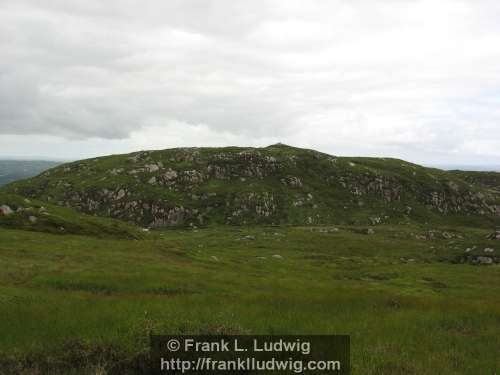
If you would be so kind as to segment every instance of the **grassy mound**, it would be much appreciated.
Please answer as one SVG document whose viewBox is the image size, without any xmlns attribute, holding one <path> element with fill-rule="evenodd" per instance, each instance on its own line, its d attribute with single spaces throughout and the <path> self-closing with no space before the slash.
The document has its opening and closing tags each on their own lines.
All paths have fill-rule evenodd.
<svg viewBox="0 0 500 375">
<path fill-rule="evenodd" d="M 111 237 L 129 239 L 136 239 L 144 237 L 139 228 L 117 220 L 86 215 L 69 208 L 60 207 L 42 202 L 32 199 L 24 198 L 18 195 L 0 192 L 0 206 L 6 206 L 6 212 L 0 215 L 0 228 L 18 229 L 59 234 L 75 234 L 88 235 L 100 237 Z"/>
</svg>

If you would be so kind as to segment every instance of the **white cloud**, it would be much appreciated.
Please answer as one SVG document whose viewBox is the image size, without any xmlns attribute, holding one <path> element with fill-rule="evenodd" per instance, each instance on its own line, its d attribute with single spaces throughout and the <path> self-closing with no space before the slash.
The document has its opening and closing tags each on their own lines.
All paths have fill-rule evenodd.
<svg viewBox="0 0 500 375">
<path fill-rule="evenodd" d="M 500 141 L 500 23 L 500 4 L 489 0 L 422 0 L 328 1 L 314 0 L 198 1 L 194 0 L 148 1 L 131 0 L 115 2 L 53 0 L 46 2 L 20 0 L 0 2 L 0 145 L 3 154 L 21 154 L 36 151 L 37 155 L 74 158 L 102 153 L 132 151 L 136 148 L 240 144 L 257 145 L 281 141 L 338 154 L 387 155 L 429 163 L 484 161 L 500 163 L 500 157 L 492 146 Z"/>
</svg>

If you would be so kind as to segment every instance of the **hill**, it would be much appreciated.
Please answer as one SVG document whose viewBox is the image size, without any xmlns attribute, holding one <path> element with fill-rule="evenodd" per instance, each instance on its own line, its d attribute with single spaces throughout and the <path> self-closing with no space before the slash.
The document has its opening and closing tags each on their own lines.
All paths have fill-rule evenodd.
<svg viewBox="0 0 500 375">
<path fill-rule="evenodd" d="M 424 167 L 396 159 L 337 157 L 315 151 L 278 144 L 263 148 L 182 148 L 154 151 L 142 151 L 124 155 L 115 155 L 79 161 L 58 166 L 35 177 L 8 185 L 3 190 L 59 205 L 73 207 L 83 212 L 121 219 L 144 226 L 155 227 L 219 224 L 352 224 L 367 224 L 423 222 L 454 222 L 492 225 L 500 221 L 500 193 L 483 182 L 490 179 L 478 179 L 472 174 L 449 172 Z"/>
<path fill-rule="evenodd" d="M 53 167 L 61 163 L 51 161 L 27 160 L 0 160 L 0 185 L 3 185 L 12 182 L 16 180 L 27 178 L 37 175 L 43 171 Z"/>
</svg>

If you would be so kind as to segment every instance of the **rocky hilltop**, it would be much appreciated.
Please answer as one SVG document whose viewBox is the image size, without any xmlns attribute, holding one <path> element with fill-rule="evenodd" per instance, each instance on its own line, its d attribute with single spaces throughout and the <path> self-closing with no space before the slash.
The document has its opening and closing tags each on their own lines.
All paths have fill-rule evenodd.
<svg viewBox="0 0 500 375">
<path fill-rule="evenodd" d="M 145 227 L 198 226 L 213 224 L 297 224 L 301 225 L 333 223 L 346 224 L 369 224 L 463 220 L 479 220 L 500 223 L 500 190 L 483 181 L 497 180 L 491 176 L 484 178 L 427 168 L 396 159 L 338 157 L 315 151 L 278 144 L 263 148 L 182 148 L 154 151 L 142 151 L 124 155 L 115 155 L 79 161 L 59 166 L 32 178 L 7 185 L 4 191 L 62 206 L 68 206 L 86 213 L 122 219 Z"/>
</svg>

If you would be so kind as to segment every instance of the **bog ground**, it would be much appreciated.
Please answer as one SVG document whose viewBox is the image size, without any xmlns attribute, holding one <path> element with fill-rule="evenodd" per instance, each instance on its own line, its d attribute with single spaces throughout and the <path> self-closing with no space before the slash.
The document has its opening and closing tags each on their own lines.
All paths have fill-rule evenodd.
<svg viewBox="0 0 500 375">
<path fill-rule="evenodd" d="M 147 350 L 149 333 L 242 333 L 351 334 L 353 374 L 493 374 L 500 370 L 500 273 L 497 265 L 483 266 L 471 264 L 470 259 L 481 256 L 486 249 L 493 249 L 493 254 L 500 252 L 499 241 L 485 238 L 492 231 L 463 227 L 377 226 L 373 235 L 363 227 L 344 226 L 292 227 L 259 226 L 253 227 L 217 227 L 194 230 L 164 230 L 145 233 L 143 239 L 101 239 L 91 236 L 43 233 L 0 228 L 0 372 L 32 374 L 114 374 L 126 367 L 135 367 Z"/>
</svg>

